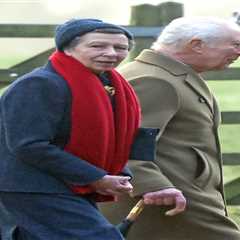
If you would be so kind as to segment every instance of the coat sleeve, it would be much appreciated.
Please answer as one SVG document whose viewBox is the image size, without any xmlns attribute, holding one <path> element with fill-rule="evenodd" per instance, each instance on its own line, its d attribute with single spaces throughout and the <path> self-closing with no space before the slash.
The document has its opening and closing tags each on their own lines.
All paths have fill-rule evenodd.
<svg viewBox="0 0 240 240">
<path fill-rule="evenodd" d="M 6 134 L 5 139 L 10 153 L 25 164 L 27 164 L 55 177 L 65 183 L 84 185 L 101 178 L 106 175 L 105 171 L 65 151 L 60 147 L 54 144 L 54 139 L 57 135 L 64 115 L 66 110 L 66 102 L 67 96 L 66 91 L 67 87 L 62 83 L 60 84 L 53 80 L 34 76 L 32 76 L 16 82 L 5 92 L 1 99 L 1 105 L 2 119 Z"/>
<path fill-rule="evenodd" d="M 166 81 L 161 79 L 157 79 L 150 77 L 143 77 L 131 80 L 130 83 L 133 87 L 139 99 L 141 105 L 142 113 L 142 126 L 144 127 L 159 128 L 159 133 L 156 139 L 156 147 L 160 140 L 163 133 L 169 122 L 174 116 L 177 112 L 180 106 L 180 99 L 176 89 L 172 85 Z M 161 190 L 161 189 L 174 187 L 173 183 L 169 180 L 167 176 L 163 173 L 158 165 L 155 160 L 151 161 L 146 161 L 141 159 L 129 160 L 129 166 L 134 175 L 133 182 L 134 189 L 133 196 L 139 196 L 145 193 L 150 192 Z M 161 159 L 156 160 L 161 162 Z"/>
</svg>

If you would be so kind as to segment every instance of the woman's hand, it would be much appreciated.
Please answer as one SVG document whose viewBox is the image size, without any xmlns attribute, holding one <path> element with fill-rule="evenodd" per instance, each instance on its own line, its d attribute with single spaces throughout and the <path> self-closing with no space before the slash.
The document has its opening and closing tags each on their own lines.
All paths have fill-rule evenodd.
<svg viewBox="0 0 240 240">
<path fill-rule="evenodd" d="M 125 176 L 105 175 L 104 177 L 90 184 L 91 187 L 98 193 L 104 195 L 114 195 L 112 196 L 124 194 L 132 192 L 133 188 L 133 187 L 129 181 L 131 177 Z"/>
</svg>

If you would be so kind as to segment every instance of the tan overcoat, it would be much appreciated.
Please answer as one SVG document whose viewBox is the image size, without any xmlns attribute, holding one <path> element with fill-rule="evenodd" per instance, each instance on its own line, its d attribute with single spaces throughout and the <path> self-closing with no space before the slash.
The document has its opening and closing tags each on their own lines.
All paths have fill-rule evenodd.
<svg viewBox="0 0 240 240">
<path fill-rule="evenodd" d="M 101 205 L 102 212 L 115 224 L 119 222 L 125 217 L 129 210 L 143 193 L 160 190 L 169 187 L 176 187 L 182 191 L 187 200 L 187 208 L 184 213 L 171 217 L 163 215 L 166 209 L 159 206 L 147 206 L 131 229 L 128 239 L 133 240 L 240 240 L 240 234 L 236 226 L 226 215 L 223 188 L 223 183 L 221 153 L 217 131 L 220 121 L 220 113 L 213 95 L 202 78 L 188 66 L 150 50 L 144 50 L 134 62 L 124 65 L 120 71 L 130 82 L 138 95 L 142 109 L 142 126 L 161 129 L 156 144 L 156 157 L 154 161 L 130 160 L 129 165 L 134 175 L 133 185 L 135 198 L 123 198 L 117 203 L 109 203 Z"/>
</svg>

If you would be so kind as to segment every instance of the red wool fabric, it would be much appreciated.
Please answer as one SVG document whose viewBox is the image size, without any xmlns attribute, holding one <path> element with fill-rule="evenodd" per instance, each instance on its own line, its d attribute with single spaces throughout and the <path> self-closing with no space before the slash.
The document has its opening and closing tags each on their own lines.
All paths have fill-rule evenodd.
<svg viewBox="0 0 240 240">
<path fill-rule="evenodd" d="M 126 164 L 134 137 L 139 126 L 140 116 L 140 108 L 136 96 L 131 87 L 123 77 L 115 70 L 109 71 L 112 85 L 116 89 L 115 98 L 115 110 L 114 112 L 109 98 L 101 82 L 96 75 L 77 60 L 61 52 L 57 51 L 51 55 L 50 60 L 54 68 L 67 82 L 70 88 L 72 95 L 71 124 L 71 131 L 69 141 L 65 147 L 66 151 L 96 166 L 105 170 L 112 175 L 118 175 Z M 81 194 L 94 193 L 90 186 L 75 186 L 70 186 L 73 192 Z"/>
</svg>

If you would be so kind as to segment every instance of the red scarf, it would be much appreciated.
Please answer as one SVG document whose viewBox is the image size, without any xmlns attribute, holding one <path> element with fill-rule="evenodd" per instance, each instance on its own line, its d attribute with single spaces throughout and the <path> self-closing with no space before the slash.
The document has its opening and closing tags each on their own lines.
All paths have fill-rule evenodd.
<svg viewBox="0 0 240 240">
<path fill-rule="evenodd" d="M 67 82 L 70 88 L 72 95 L 71 122 L 71 131 L 69 141 L 65 147 L 65 150 L 94 165 L 107 171 L 111 175 L 118 175 L 121 171 L 127 162 L 132 142 L 139 125 L 139 118 L 140 114 L 138 102 L 134 92 L 131 87 L 123 77 L 114 70 L 110 70 L 109 75 L 113 86 L 116 90 L 115 96 L 115 111 L 113 111 L 110 99 L 98 77 L 85 66 L 75 59 L 60 52 L 55 52 L 49 57 L 54 68 Z M 70 186 L 73 192 L 83 194 L 94 193 L 90 186 Z"/>
</svg>

